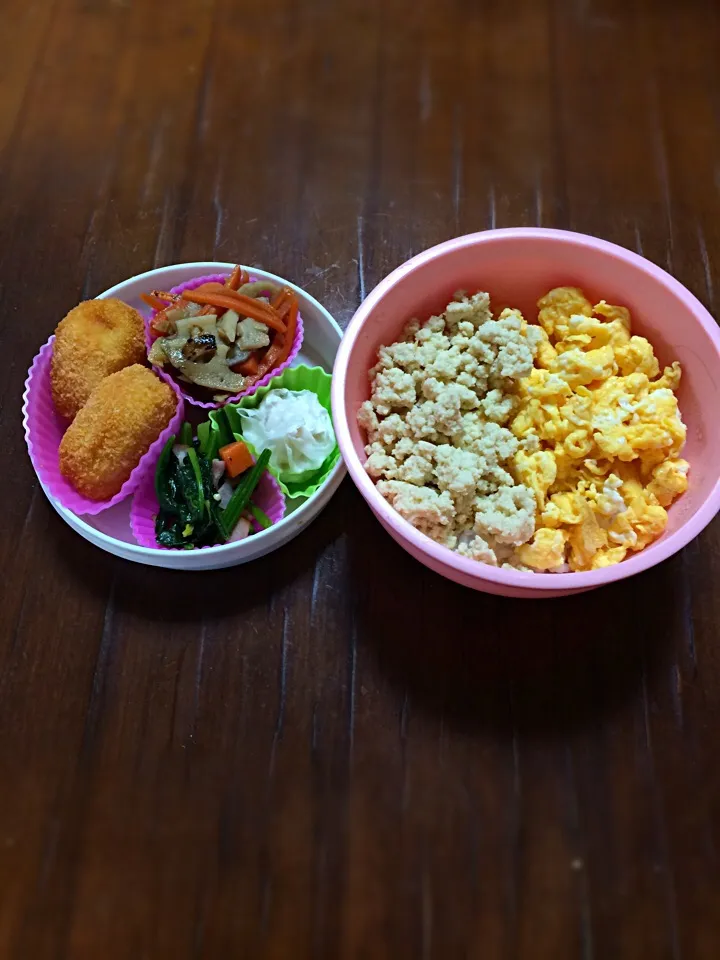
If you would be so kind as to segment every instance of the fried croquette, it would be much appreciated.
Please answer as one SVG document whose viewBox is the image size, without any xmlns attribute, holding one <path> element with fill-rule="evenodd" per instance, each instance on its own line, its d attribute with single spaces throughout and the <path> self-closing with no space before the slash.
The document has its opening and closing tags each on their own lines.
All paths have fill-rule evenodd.
<svg viewBox="0 0 720 960">
<path fill-rule="evenodd" d="M 107 500 L 118 492 L 151 444 L 155 441 L 175 413 L 177 398 L 173 390 L 145 367 L 134 364 L 104 378 L 93 391 L 63 436 L 59 448 L 59 466 L 61 472 L 82 495 L 94 500 Z"/>
<path fill-rule="evenodd" d="M 92 391 L 103 378 L 132 364 L 144 362 L 145 354 L 144 322 L 136 310 L 119 300 L 110 298 L 84 301 L 72 309 L 56 328 L 51 371 L 52 395 L 56 410 L 64 418 L 72 420 L 86 402 Z"/>
</svg>

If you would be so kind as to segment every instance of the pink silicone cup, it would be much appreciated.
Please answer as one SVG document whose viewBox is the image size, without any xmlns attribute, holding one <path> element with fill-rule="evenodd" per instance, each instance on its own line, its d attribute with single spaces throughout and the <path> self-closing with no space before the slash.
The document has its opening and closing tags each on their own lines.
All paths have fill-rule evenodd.
<svg viewBox="0 0 720 960">
<path fill-rule="evenodd" d="M 267 385 L 273 377 L 278 375 L 290 365 L 297 355 L 302 345 L 304 329 L 301 315 L 298 313 L 296 332 L 290 352 L 287 359 L 268 373 L 248 389 L 219 402 L 205 402 L 198 399 L 187 392 L 179 382 L 175 380 L 173 374 L 161 367 L 156 366 L 152 367 L 162 379 L 177 386 L 186 401 L 194 406 L 204 409 L 217 409 L 228 403 L 235 402 L 244 397 L 252 394 L 259 388 Z M 214 282 L 224 283 L 229 274 L 215 274 L 198 277 L 171 288 L 170 293 L 180 294 L 185 290 L 192 290 L 205 283 Z M 153 338 L 150 331 L 150 324 L 153 314 L 145 319 L 146 344 L 149 351 Z M 260 278 L 250 277 L 251 281 Z"/>
<path fill-rule="evenodd" d="M 174 549 L 160 546 L 157 542 L 155 534 L 155 520 L 158 510 L 158 503 L 155 491 L 154 478 L 155 472 L 154 468 L 147 472 L 135 494 L 131 506 L 130 521 L 132 533 L 139 544 L 144 547 L 163 550 Z M 262 476 L 252 497 L 252 502 L 263 510 L 273 525 L 283 519 L 285 512 L 285 500 L 278 484 L 274 477 L 267 470 Z M 254 519 L 253 528 L 257 534 L 263 529 Z"/>
<path fill-rule="evenodd" d="M 46 490 L 54 499 L 76 514 L 95 515 L 113 506 L 131 495 L 139 485 L 149 464 L 154 464 L 168 437 L 177 432 L 183 419 L 184 407 L 182 395 L 175 384 L 170 383 L 178 399 L 176 412 L 167 426 L 148 449 L 121 488 L 112 498 L 102 501 L 91 500 L 78 492 L 60 472 L 58 461 L 58 451 L 61 439 L 68 425 L 55 411 L 51 393 L 50 370 L 55 337 L 53 335 L 35 357 L 28 373 L 23 396 L 23 423 L 26 442 L 33 467 Z"/>
</svg>

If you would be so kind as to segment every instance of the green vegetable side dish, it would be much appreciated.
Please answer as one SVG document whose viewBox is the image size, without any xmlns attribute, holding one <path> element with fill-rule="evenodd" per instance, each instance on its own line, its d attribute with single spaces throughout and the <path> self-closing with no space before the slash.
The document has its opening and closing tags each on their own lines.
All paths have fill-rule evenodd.
<svg viewBox="0 0 720 960">
<path fill-rule="evenodd" d="M 216 449 L 241 438 L 256 457 L 258 451 L 243 433 L 243 420 L 239 410 L 257 410 L 271 391 L 283 389 L 295 392 L 305 390 L 314 393 L 322 406 L 331 417 L 331 403 L 330 399 L 331 377 L 323 368 L 301 365 L 287 369 L 253 394 L 234 404 L 229 404 L 210 413 L 211 433 L 215 435 Z M 284 495 L 290 499 L 311 496 L 325 480 L 340 458 L 338 443 L 318 468 L 295 473 L 279 470 L 271 461 L 267 469 L 277 480 Z"/>
<path fill-rule="evenodd" d="M 257 523 L 264 529 L 268 529 L 272 524 L 272 522 L 265 512 L 261 508 L 251 502 L 249 505 L 249 509 Z"/>
<path fill-rule="evenodd" d="M 215 435 L 205 423 L 200 425 L 197 439 L 193 439 L 190 424 L 184 423 L 177 444 L 174 436 L 168 439 L 158 461 L 155 477 L 155 488 L 159 508 L 155 523 L 155 535 L 159 545 L 168 548 L 191 549 L 224 543 L 231 539 L 243 512 L 248 509 L 263 530 L 271 525 L 271 521 L 259 507 L 249 502 L 267 466 L 270 456 L 269 451 L 262 454 L 253 466 L 243 474 L 224 508 L 217 502 L 212 463 L 216 456 Z"/>
<path fill-rule="evenodd" d="M 243 511 L 249 503 L 250 498 L 258 483 L 262 474 L 266 468 L 270 457 L 269 451 L 263 451 L 253 467 L 244 474 L 240 484 L 236 487 L 228 504 L 220 515 L 222 529 L 225 535 L 225 540 L 229 539 Z"/>
</svg>

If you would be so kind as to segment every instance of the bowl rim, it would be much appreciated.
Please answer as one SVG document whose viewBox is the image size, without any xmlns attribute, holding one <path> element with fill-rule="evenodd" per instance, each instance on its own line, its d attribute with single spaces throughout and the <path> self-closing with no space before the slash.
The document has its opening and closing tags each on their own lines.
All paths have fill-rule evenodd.
<svg viewBox="0 0 720 960">
<path fill-rule="evenodd" d="M 574 591 L 618 581 L 642 572 L 664 561 L 690 543 L 712 520 L 720 509 L 720 477 L 695 514 L 675 531 L 652 545 L 615 565 L 591 571 L 560 573 L 529 573 L 487 565 L 458 554 L 421 533 L 395 511 L 380 494 L 361 463 L 352 442 L 345 402 L 345 382 L 351 353 L 366 319 L 396 284 L 438 258 L 464 247 L 521 239 L 569 242 L 622 260 L 653 278 L 681 301 L 708 335 L 715 348 L 717 362 L 720 367 L 720 328 L 699 299 L 665 270 L 638 254 L 612 242 L 578 232 L 540 227 L 511 227 L 477 232 L 450 239 L 425 250 L 406 261 L 381 280 L 362 303 L 347 326 L 337 354 L 333 371 L 332 400 L 335 428 L 342 456 L 353 481 L 373 511 L 381 515 L 401 541 L 406 541 L 439 564 L 454 571 L 464 579 L 469 578 L 510 587 L 531 588 L 539 592 L 563 589 Z"/>
</svg>

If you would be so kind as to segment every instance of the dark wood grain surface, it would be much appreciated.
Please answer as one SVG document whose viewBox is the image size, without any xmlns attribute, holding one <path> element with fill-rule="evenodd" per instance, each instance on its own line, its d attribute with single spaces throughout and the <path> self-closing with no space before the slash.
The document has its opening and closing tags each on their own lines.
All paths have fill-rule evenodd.
<svg viewBox="0 0 720 960">
<path fill-rule="evenodd" d="M 25 455 L 19 401 L 29 361 L 60 318 L 77 301 L 154 265 L 212 257 L 261 265 L 303 284 L 345 325 L 367 290 L 411 254 L 456 234 L 496 226 L 537 224 L 578 229 L 635 248 L 673 273 L 714 311 L 720 284 L 720 14 L 715 0 L 247 0 L 5 0 L 0 7 L 0 296 L 4 373 L 0 380 L 2 475 L 0 650 L 0 956 L 14 960 L 202 958 L 369 960 L 718 960 L 720 950 L 720 528 L 717 522 L 679 556 L 633 581 L 565 601 L 507 601 L 465 591 L 420 567 L 381 530 L 348 480 L 311 528 L 276 555 L 233 570 L 187 576 L 136 566 L 104 554 L 70 531 L 46 502 Z"/>
</svg>

